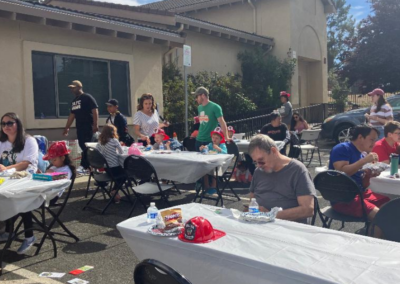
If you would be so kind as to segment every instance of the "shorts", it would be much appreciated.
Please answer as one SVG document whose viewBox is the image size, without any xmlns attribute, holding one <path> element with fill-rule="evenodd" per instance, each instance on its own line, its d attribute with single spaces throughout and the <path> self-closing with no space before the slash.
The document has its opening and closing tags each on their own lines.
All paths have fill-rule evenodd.
<svg viewBox="0 0 400 284">
<path fill-rule="evenodd" d="M 343 203 L 339 202 L 332 205 L 332 208 L 336 211 L 343 214 L 355 217 L 363 217 L 362 205 L 360 199 L 360 195 L 357 195 L 353 201 L 347 203 Z M 372 210 L 376 207 L 380 208 L 381 207 L 390 200 L 387 196 L 372 192 L 369 188 L 363 194 L 365 208 L 367 216 L 369 215 Z"/>
</svg>

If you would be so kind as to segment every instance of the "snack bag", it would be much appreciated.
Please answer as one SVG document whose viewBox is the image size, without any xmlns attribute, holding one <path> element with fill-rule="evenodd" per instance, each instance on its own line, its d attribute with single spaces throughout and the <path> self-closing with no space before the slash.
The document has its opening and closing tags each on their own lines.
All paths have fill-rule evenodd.
<svg viewBox="0 0 400 284">
<path fill-rule="evenodd" d="M 174 228 L 183 226 L 182 221 L 182 213 L 180 208 L 175 208 L 173 209 L 165 210 L 161 212 L 162 221 L 164 222 L 165 226 L 164 230 L 169 230 L 174 229 Z"/>
</svg>

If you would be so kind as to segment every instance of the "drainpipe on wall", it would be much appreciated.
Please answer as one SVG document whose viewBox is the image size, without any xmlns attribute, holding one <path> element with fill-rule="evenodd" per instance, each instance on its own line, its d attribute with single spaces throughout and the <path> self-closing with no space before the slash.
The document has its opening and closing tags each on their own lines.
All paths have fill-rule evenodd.
<svg viewBox="0 0 400 284">
<path fill-rule="evenodd" d="M 253 33 L 256 34 L 257 34 L 257 19 L 256 8 L 253 3 L 252 0 L 248 0 L 249 5 L 252 7 L 253 11 Z"/>
</svg>

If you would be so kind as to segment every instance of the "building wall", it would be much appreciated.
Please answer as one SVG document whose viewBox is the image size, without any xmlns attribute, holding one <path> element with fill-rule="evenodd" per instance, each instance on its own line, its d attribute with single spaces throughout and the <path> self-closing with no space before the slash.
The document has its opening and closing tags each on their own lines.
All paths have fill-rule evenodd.
<svg viewBox="0 0 400 284">
<path fill-rule="evenodd" d="M 151 92 L 162 107 L 162 55 L 168 48 L 157 45 L 126 40 L 70 30 L 22 22 L 0 19 L 0 66 L 3 66 L 0 70 L 0 97 L 3 102 L 0 106 L 0 114 L 10 111 L 18 113 L 21 118 L 26 129 L 31 133 L 36 134 L 49 135 L 48 139 L 61 139 L 61 129 L 66 125 L 66 118 L 54 119 L 35 119 L 34 114 L 31 52 L 33 50 L 97 58 L 128 61 L 130 66 L 130 74 L 131 106 L 132 114 L 136 113 L 136 102 L 142 93 Z M 99 125 L 103 125 L 106 118 L 100 118 Z M 70 131 L 71 139 L 75 137 L 75 131 Z M 132 117 L 128 117 L 128 123 L 132 125 Z M 74 95 L 71 94 L 71 102 Z M 106 102 L 97 102 L 101 104 Z"/>
</svg>

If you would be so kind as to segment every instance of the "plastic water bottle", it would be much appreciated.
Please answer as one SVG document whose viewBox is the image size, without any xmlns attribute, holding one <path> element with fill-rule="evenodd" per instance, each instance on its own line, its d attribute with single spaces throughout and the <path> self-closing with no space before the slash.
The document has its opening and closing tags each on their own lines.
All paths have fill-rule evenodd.
<svg viewBox="0 0 400 284">
<path fill-rule="evenodd" d="M 208 154 L 209 151 L 208 146 L 205 146 L 202 151 L 202 153 L 207 154 Z"/>
<path fill-rule="evenodd" d="M 157 219 L 158 214 L 158 210 L 153 201 L 152 203 L 151 201 L 150 206 L 147 211 L 147 223 L 151 224 L 155 224 Z"/>
<path fill-rule="evenodd" d="M 259 207 L 258 203 L 257 203 L 255 198 L 252 198 L 249 206 L 249 213 L 255 214 L 259 213 Z"/>
<path fill-rule="evenodd" d="M 165 148 L 163 142 L 161 142 L 159 146 L 159 150 L 165 150 Z"/>
</svg>

